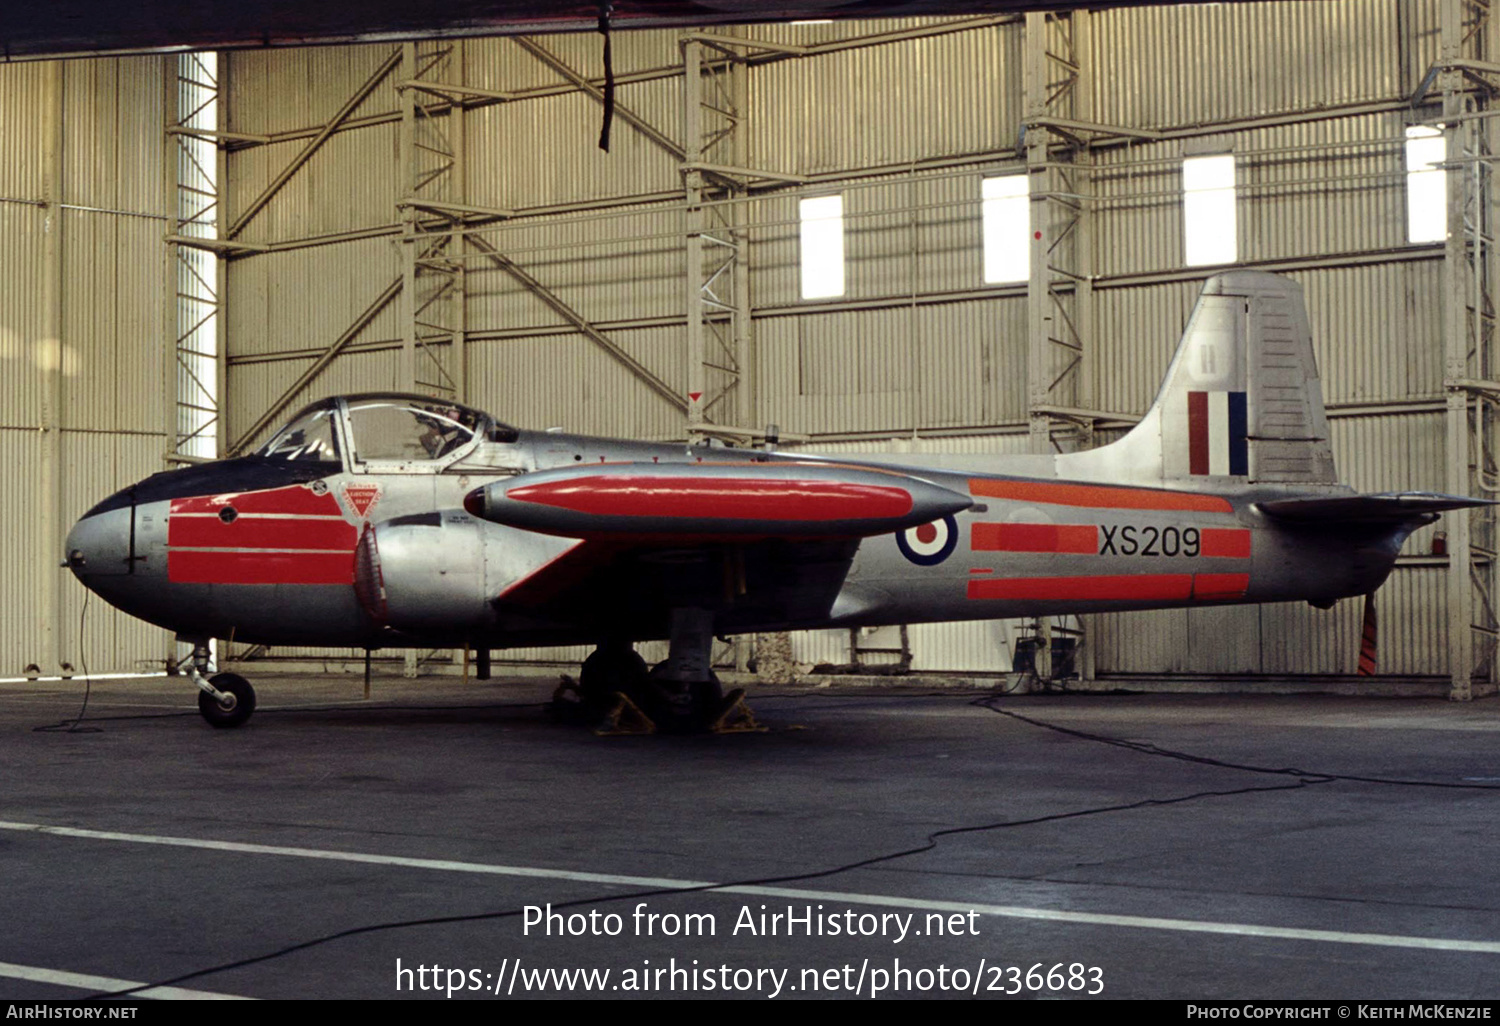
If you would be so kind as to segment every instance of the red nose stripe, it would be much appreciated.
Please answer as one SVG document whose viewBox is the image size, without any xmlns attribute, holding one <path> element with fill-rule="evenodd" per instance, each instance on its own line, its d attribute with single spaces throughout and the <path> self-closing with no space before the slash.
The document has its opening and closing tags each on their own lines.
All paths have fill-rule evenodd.
<svg viewBox="0 0 1500 1026">
<path fill-rule="evenodd" d="M 253 515 L 240 516 L 231 523 L 224 523 L 216 516 L 196 516 L 173 514 L 169 520 L 168 542 L 169 546 L 224 548 L 311 549 L 353 549 L 358 541 L 357 529 L 343 520 L 288 518 L 262 519 Z"/>
<path fill-rule="evenodd" d="M 332 493 L 317 494 L 305 486 L 288 487 L 241 493 L 231 492 L 172 500 L 168 526 L 168 580 L 174 583 L 249 584 L 353 584 L 353 552 L 358 540 L 358 530 L 346 521 Z M 226 523 L 219 515 L 229 506 L 236 514 Z"/>
<path fill-rule="evenodd" d="M 1233 506 L 1225 499 L 1209 495 L 1161 490 L 976 478 L 969 481 L 971 494 L 976 497 L 990 497 L 1018 501 L 1092 508 L 1214 512 L 1232 512 Z"/>
<path fill-rule="evenodd" d="M 228 492 L 214 495 L 198 496 L 172 500 L 171 513 L 218 513 L 225 505 L 231 505 L 240 513 L 273 513 L 341 516 L 342 512 L 332 492 L 316 494 L 310 488 L 295 485 L 281 488 L 241 493 Z"/>
<path fill-rule="evenodd" d="M 189 551 L 172 551 L 168 557 L 168 578 L 174 583 L 246 584 L 325 584 L 352 585 L 354 578 L 354 552 L 336 553 L 209 552 Z"/>
<path fill-rule="evenodd" d="M 614 475 L 577 478 L 551 483 L 525 485 L 507 490 L 507 498 L 593 515 L 659 518 L 789 521 L 827 521 L 889 518 L 907 515 L 913 508 L 912 496 L 903 488 L 831 481 L 735 479 L 731 478 L 693 479 Z"/>
<path fill-rule="evenodd" d="M 971 548 L 975 551 L 992 551 L 1093 554 L 1098 553 L 1098 528 L 1094 525 L 1006 524 L 974 523 L 971 529 Z"/>
</svg>

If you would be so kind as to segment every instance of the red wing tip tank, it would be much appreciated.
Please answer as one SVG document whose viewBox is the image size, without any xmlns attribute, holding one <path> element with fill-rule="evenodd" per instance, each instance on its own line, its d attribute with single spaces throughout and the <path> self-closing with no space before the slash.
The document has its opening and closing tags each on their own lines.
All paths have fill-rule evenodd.
<svg viewBox="0 0 1500 1026">
<path fill-rule="evenodd" d="M 481 410 L 447 399 L 388 392 L 326 397 L 304 408 L 254 453 L 154 475 L 103 500 L 82 516 L 67 539 L 65 563 L 83 584 L 122 610 L 170 630 L 194 647 L 187 673 L 200 690 L 200 711 L 216 727 L 242 724 L 255 706 L 253 687 L 232 672 L 208 677 L 211 638 L 275 646 L 475 649 L 486 677 L 490 650 L 539 645 L 595 645 L 578 681 L 585 707 L 601 717 L 625 696 L 660 723 L 706 724 L 725 710 L 709 656 L 716 635 L 1287 601 L 1323 606 L 1372 593 L 1387 578 L 1408 535 L 1441 515 L 1489 501 L 1408 491 L 1363 496 L 1338 480 L 1301 287 L 1283 276 L 1236 270 L 1207 279 L 1153 404 L 1125 437 L 1096 449 L 1044 455 L 877 453 L 831 459 L 721 446 L 639 442 L 509 428 Z M 668 658 L 648 670 L 634 644 L 666 639 Z"/>
<path fill-rule="evenodd" d="M 753 463 L 723 464 L 628 463 L 587 466 L 528 474 L 478 488 L 465 497 L 465 510 L 485 520 L 547 534 L 577 538 L 629 536 L 692 536 L 702 538 L 834 537 L 863 538 L 913 528 L 961 512 L 974 504 L 971 497 L 906 474 L 837 464 L 789 462 Z"/>
</svg>

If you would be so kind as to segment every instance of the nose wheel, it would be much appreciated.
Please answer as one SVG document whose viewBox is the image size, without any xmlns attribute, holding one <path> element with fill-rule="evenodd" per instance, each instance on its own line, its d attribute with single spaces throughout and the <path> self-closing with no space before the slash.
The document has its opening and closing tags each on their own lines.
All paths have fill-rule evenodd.
<svg viewBox="0 0 1500 1026">
<path fill-rule="evenodd" d="M 252 685 L 244 678 L 237 674 L 225 672 L 209 678 L 207 682 L 217 691 L 218 696 L 202 689 L 198 699 L 200 713 L 209 724 L 216 728 L 231 728 L 243 724 L 253 713 L 256 703 L 256 696 Z"/>
<path fill-rule="evenodd" d="M 187 674 L 200 691 L 198 701 L 200 713 L 209 724 L 216 728 L 237 727 L 248 720 L 256 707 L 256 694 L 250 683 L 243 677 L 235 673 L 223 672 L 210 677 L 203 676 L 210 668 L 211 654 L 207 642 L 197 642 L 187 667 Z"/>
</svg>

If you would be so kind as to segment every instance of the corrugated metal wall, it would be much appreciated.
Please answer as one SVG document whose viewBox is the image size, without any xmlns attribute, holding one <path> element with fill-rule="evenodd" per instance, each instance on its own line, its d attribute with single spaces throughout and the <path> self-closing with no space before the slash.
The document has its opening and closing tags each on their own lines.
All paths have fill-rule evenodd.
<svg viewBox="0 0 1500 1026">
<path fill-rule="evenodd" d="M 1154 395 L 1204 274 L 1184 267 L 1180 164 L 1185 152 L 1233 151 L 1237 160 L 1240 259 L 1289 272 L 1304 286 L 1344 476 L 1358 488 L 1442 487 L 1440 247 L 1406 245 L 1402 141 L 1409 95 L 1437 54 L 1436 0 L 1314 0 L 1095 12 L 1080 43 L 1081 108 L 1097 123 L 1169 133 L 1168 140 L 1101 140 L 1081 178 L 1091 229 L 1072 257 L 1096 277 L 1090 316 L 1082 325 L 1088 403 L 1102 411 L 1143 412 Z M 759 56 L 732 72 L 741 110 L 728 150 L 743 166 L 815 177 L 807 187 L 758 189 L 746 203 L 755 403 L 745 426 L 774 422 L 828 450 L 883 436 L 925 448 L 975 446 L 1018 452 L 1025 443 L 1028 332 L 1025 287 L 983 284 L 979 224 L 981 177 L 1020 169 L 1025 25 L 996 19 L 905 39 L 935 23 L 901 21 L 735 29 L 741 39 L 834 47 L 796 60 Z M 419 46 L 440 61 L 438 78 L 507 95 L 444 122 L 449 140 L 463 135 L 457 170 L 427 193 L 486 208 L 558 211 L 487 226 L 476 232 L 676 389 L 686 387 L 682 184 L 674 158 L 617 118 L 609 155 L 595 148 L 601 109 L 511 39 Z M 683 417 L 509 276 L 469 252 L 465 310 L 470 398 L 512 423 L 654 438 L 682 437 Z M 400 243 L 391 235 L 236 258 L 228 264 L 229 434 L 236 437 L 401 270 Z M 1275 607 L 1092 617 L 1090 642 L 1100 674 L 1321 674 L 1353 671 L 1358 610 Z M 398 228 L 404 184 L 394 75 L 354 112 L 362 125 L 338 132 L 244 230 L 245 241 L 266 243 Z M 294 131 L 295 138 L 230 151 L 227 210 L 242 210 L 394 48 L 385 45 L 229 55 L 229 128 L 251 135 Z M 1384 670 L 1408 675 L 1445 673 L 1443 575 L 1429 529 L 1418 533 L 1382 597 Z M 620 33 L 614 40 L 619 102 L 676 141 L 683 131 L 681 56 L 675 32 Z M 846 196 L 847 294 L 831 301 L 799 299 L 797 198 L 836 191 Z M 400 386 L 400 308 L 392 303 L 299 401 L 349 389 Z M 910 634 L 918 668 L 990 671 L 1004 668 L 1010 636 L 1002 626 L 915 627 Z M 599 40 L 581 34 L 536 41 L 582 75 L 600 74 Z M 797 642 L 804 661 L 847 662 L 848 634 L 828 631 Z"/>
<path fill-rule="evenodd" d="M 65 532 L 87 508 L 122 487 L 164 467 L 166 417 L 162 355 L 168 340 L 163 320 L 168 293 L 164 236 L 167 226 L 162 171 L 165 62 L 159 57 L 0 65 L 0 311 L 0 524 L 0 677 L 18 676 L 32 667 L 43 674 L 159 669 L 168 649 L 164 632 L 118 613 L 99 600 L 91 601 L 81 626 L 85 589 L 60 567 Z"/>
<path fill-rule="evenodd" d="M 1400 104 L 1436 56 L 1435 3 L 1237 5 L 1104 12 L 1093 17 L 1094 116 L 1104 123 L 1161 129 L 1229 122 L 1279 115 L 1304 121 L 1211 134 L 1207 149 L 1236 154 L 1240 259 L 1288 269 L 1305 291 L 1341 477 L 1359 489 L 1443 488 L 1441 251 L 1405 244 L 1404 130 L 1413 113 Z M 1096 260 L 1097 404 L 1101 409 L 1142 412 L 1153 395 L 1197 291 L 1198 278 L 1171 280 L 1183 268 L 1180 159 L 1197 140 L 1134 143 L 1096 154 Z M 1359 604 L 1348 602 L 1327 613 L 1292 605 L 1092 617 L 1097 672 L 1108 674 L 1335 674 L 1352 672 L 1358 655 Z M 1440 525 L 1417 532 L 1404 549 L 1408 556 L 1381 592 L 1381 673 L 1426 675 L 1447 673 L 1443 561 L 1424 558 Z M 1384 106 L 1389 110 L 1348 116 L 1319 116 L 1318 111 L 1358 104 Z M 1154 274 L 1165 280 L 1132 286 L 1129 277 Z M 1166 58 L 1143 63 L 1134 57 L 1147 48 Z"/>
</svg>

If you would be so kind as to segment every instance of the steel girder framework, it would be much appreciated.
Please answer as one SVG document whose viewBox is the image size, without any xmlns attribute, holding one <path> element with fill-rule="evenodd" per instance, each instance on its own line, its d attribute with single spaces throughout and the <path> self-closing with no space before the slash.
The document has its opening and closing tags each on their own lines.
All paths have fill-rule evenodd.
<svg viewBox="0 0 1500 1026">
<path fill-rule="evenodd" d="M 1477 486 L 1493 494 L 1500 491 L 1493 448 L 1500 397 L 1500 368 L 1496 366 L 1495 293 L 1500 264 L 1495 255 L 1497 130 L 1495 98 L 1500 91 L 1500 66 L 1495 63 L 1500 29 L 1487 0 L 1441 0 L 1441 59 L 1424 80 L 1424 88 L 1435 76 L 1440 86 L 1447 172 L 1447 230 L 1444 257 L 1444 380 L 1446 392 L 1447 489 L 1458 494 L 1471 494 Z M 1469 700 L 1476 680 L 1492 683 L 1496 678 L 1496 645 L 1500 632 L 1495 603 L 1497 545 L 1495 512 L 1493 507 L 1455 513 L 1448 518 L 1448 571 L 1450 698 Z"/>
<path fill-rule="evenodd" d="M 164 58 L 166 124 L 164 169 L 167 206 L 173 220 L 168 231 L 171 292 L 163 321 L 171 337 L 166 361 L 165 393 L 174 400 L 167 405 L 167 460 L 184 462 L 216 458 L 220 448 L 222 376 L 219 333 L 222 328 L 219 260 L 212 249 L 169 241 L 193 239 L 211 243 L 219 237 L 219 194 L 223 157 L 211 141 L 196 132 L 218 129 L 219 91 L 217 55 L 193 53 Z"/>
</svg>

